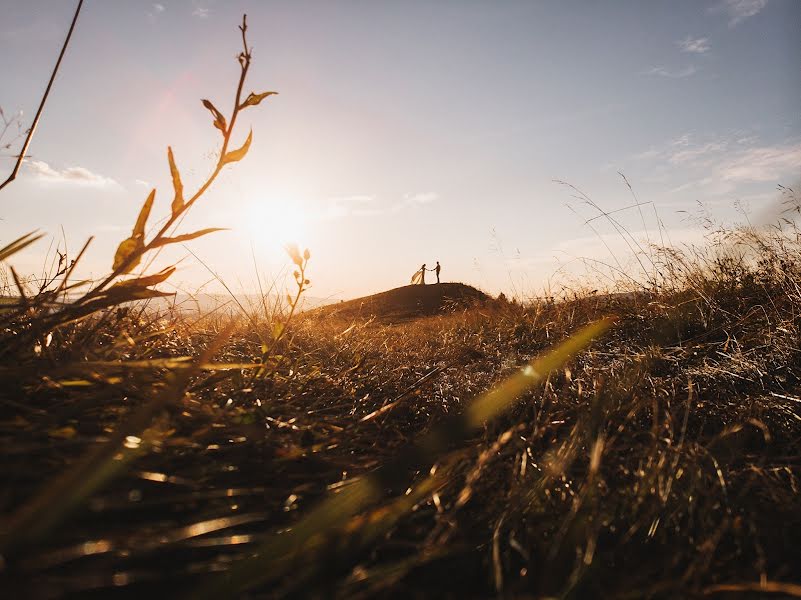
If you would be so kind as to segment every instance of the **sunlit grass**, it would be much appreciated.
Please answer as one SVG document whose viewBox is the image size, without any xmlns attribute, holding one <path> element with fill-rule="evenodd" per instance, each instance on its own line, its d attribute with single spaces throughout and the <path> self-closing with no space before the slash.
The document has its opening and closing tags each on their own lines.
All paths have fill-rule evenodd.
<svg viewBox="0 0 801 600">
<path fill-rule="evenodd" d="M 710 246 L 686 251 L 630 244 L 643 275 L 638 280 L 617 269 L 620 295 L 568 290 L 556 301 L 515 303 L 474 293 L 426 316 L 393 324 L 385 313 L 366 318 L 322 310 L 297 314 L 309 281 L 311 254 L 296 243 L 307 223 L 293 201 L 255 202 L 246 217 L 254 232 L 287 254 L 292 288 L 265 281 L 258 304 L 191 317 L 178 308 L 147 306 L 176 269 L 150 270 L 149 261 L 162 247 L 214 233 L 215 226 L 185 234 L 177 230 L 182 218 L 228 164 L 246 158 L 253 132 L 229 149 L 239 113 L 274 94 L 242 92 L 251 58 L 243 19 L 240 70 L 232 112 L 225 115 L 209 100 L 202 101 L 220 135 L 219 161 L 197 191 L 184 190 L 178 157 L 166 150 L 172 189 L 167 215 L 153 228 L 160 205 L 151 191 L 100 281 L 75 281 L 71 274 L 87 247 L 59 264 L 41 285 L 29 285 L 9 266 L 0 314 L 0 444 L 5 488 L 0 498 L 1 586 L 11 598 L 78 594 L 207 597 L 255 596 L 681 597 L 744 592 L 799 595 L 797 538 L 801 537 L 801 235 L 789 218 L 779 229 L 724 229 Z M 30 232 L 0 249 L 3 266 L 41 236 Z M 790 189 L 788 210 L 799 210 Z"/>
</svg>

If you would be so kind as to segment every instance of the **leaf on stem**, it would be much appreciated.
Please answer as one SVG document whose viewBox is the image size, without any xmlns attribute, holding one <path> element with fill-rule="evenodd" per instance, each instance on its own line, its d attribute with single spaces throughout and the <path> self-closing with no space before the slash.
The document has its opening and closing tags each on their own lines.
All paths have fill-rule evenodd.
<svg viewBox="0 0 801 600">
<path fill-rule="evenodd" d="M 168 146 L 168 158 L 175 194 L 171 207 L 172 211 L 172 216 L 175 217 L 181 212 L 184 206 L 183 190 L 183 186 L 178 169 L 175 163 L 174 156 L 171 147 Z"/>
<path fill-rule="evenodd" d="M 119 287 L 113 286 L 97 298 L 83 305 L 79 306 L 72 316 L 76 318 L 80 318 L 106 308 L 117 306 L 126 302 L 156 298 L 174 296 L 175 292 L 166 292 L 150 288 L 136 287 Z"/>
<path fill-rule="evenodd" d="M 278 93 L 273 91 L 269 91 L 260 94 L 256 94 L 251 92 L 242 104 L 240 104 L 239 109 L 241 110 L 249 106 L 255 106 L 259 104 L 262 100 L 272 95 L 277 95 Z"/>
<path fill-rule="evenodd" d="M 144 238 L 145 228 L 148 219 L 154 202 L 156 192 L 155 187 L 150 193 L 141 209 L 132 233 L 132 238 Z"/>
<path fill-rule="evenodd" d="M 249 149 L 252 139 L 252 130 L 251 130 L 243 146 L 236 150 L 231 151 L 224 155 L 222 159 L 222 164 L 226 164 L 231 162 L 235 162 L 241 160 L 247 153 Z"/>
<path fill-rule="evenodd" d="M 207 99 L 202 99 L 202 103 L 204 107 L 208 109 L 213 114 L 214 118 L 213 126 L 220 130 L 223 136 L 225 136 L 227 132 L 227 123 L 225 118 L 221 112 Z"/>
<path fill-rule="evenodd" d="M 135 238 L 131 237 L 121 242 L 116 251 L 112 268 L 115 271 L 123 266 L 143 245 L 141 238 Z M 127 264 L 123 273 L 127 273 L 134 269 L 140 262 L 140 257 L 137 257 Z"/>
<path fill-rule="evenodd" d="M 154 188 L 147 198 L 139 214 L 130 237 L 120 243 L 115 254 L 112 270 L 117 270 L 124 267 L 123 274 L 128 273 L 136 267 L 139 263 L 141 258 L 141 254 L 144 249 L 144 239 L 145 227 L 151 211 L 154 202 L 156 190 Z"/>
<path fill-rule="evenodd" d="M 226 228 L 208 228 L 194 232 L 185 234 L 174 237 L 166 237 L 155 240 L 151 244 L 153 248 L 164 246 L 169 244 L 178 243 L 191 240 L 210 233 L 227 230 Z"/>
<path fill-rule="evenodd" d="M 138 287 L 147 287 L 161 283 L 170 277 L 175 271 L 177 267 L 171 266 L 155 274 L 134 279 L 117 282 L 111 289 L 129 288 Z"/>
</svg>

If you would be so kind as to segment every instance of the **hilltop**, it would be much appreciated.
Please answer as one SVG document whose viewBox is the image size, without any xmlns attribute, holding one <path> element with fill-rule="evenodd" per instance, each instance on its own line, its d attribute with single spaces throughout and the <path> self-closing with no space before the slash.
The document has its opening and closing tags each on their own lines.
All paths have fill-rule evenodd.
<svg viewBox="0 0 801 600">
<path fill-rule="evenodd" d="M 471 286 L 461 283 L 442 283 L 423 285 L 408 285 L 372 295 L 341 302 L 322 307 L 313 312 L 321 316 L 335 316 L 345 318 L 374 318 L 388 322 L 398 322 L 425 316 L 429 316 L 487 302 L 492 300 L 487 294 Z"/>
</svg>

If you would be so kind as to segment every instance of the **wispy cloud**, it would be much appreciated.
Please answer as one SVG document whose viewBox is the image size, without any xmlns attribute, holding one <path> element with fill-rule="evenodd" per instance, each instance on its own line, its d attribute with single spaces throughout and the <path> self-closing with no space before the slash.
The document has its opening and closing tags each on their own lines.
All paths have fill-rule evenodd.
<svg viewBox="0 0 801 600">
<path fill-rule="evenodd" d="M 801 172 L 801 143 L 788 146 L 773 146 L 753 147 L 723 162 L 720 166 L 719 171 L 722 178 L 727 181 L 744 182 L 762 182 L 781 183 L 782 178 Z"/>
<path fill-rule="evenodd" d="M 382 212 L 375 207 L 376 196 L 371 195 L 351 195 L 353 196 L 334 197 L 327 200 L 327 208 L 324 213 L 324 217 L 330 219 L 341 218 L 349 216 L 368 216 Z"/>
<path fill-rule="evenodd" d="M 694 65 L 687 65 L 689 66 L 676 70 L 672 70 L 665 67 L 654 67 L 645 72 L 650 75 L 656 75 L 668 78 L 683 78 L 691 76 L 698 72 L 698 68 Z"/>
<path fill-rule="evenodd" d="M 44 182 L 69 184 L 99 187 L 114 186 L 118 185 L 115 180 L 95 173 L 86 168 L 78 166 L 70 167 L 59 169 L 54 168 L 44 161 L 30 160 L 26 160 L 24 164 L 28 173 L 38 180 Z"/>
<path fill-rule="evenodd" d="M 674 146 L 674 150 L 667 157 L 669 161 L 674 164 L 693 163 L 697 164 L 700 161 L 711 156 L 715 156 L 720 152 L 724 151 L 727 147 L 727 141 L 713 141 L 698 145 L 684 144 L 680 146 Z"/>
<path fill-rule="evenodd" d="M 374 216 L 378 215 L 396 213 L 406 209 L 427 205 L 439 199 L 439 194 L 432 192 L 405 193 L 400 200 L 389 204 L 382 204 L 377 201 L 377 197 L 373 195 L 356 195 L 328 198 L 327 207 L 323 214 L 325 218 L 331 219 L 352 216 L 357 217 Z"/>
<path fill-rule="evenodd" d="M 745 135 L 741 132 L 734 132 L 730 135 L 709 137 L 698 139 L 690 134 L 686 134 L 633 156 L 631 160 L 648 161 L 655 164 L 648 169 L 656 170 L 662 166 L 673 165 L 674 175 L 670 177 L 677 184 L 669 191 L 674 194 L 687 192 L 726 195 L 742 189 L 742 185 L 793 183 L 801 171 L 801 142 L 796 140 L 773 144 L 766 144 L 752 135 Z"/>
<path fill-rule="evenodd" d="M 745 20 L 756 15 L 766 7 L 768 0 L 723 0 L 713 7 L 711 11 L 725 13 L 729 19 L 729 26 L 733 27 L 739 24 Z"/>
<path fill-rule="evenodd" d="M 210 11 L 211 10 L 207 7 L 195 6 L 192 12 L 193 16 L 204 19 L 209 17 Z"/>
<path fill-rule="evenodd" d="M 422 205 L 431 203 L 438 199 L 439 195 L 434 192 L 422 192 L 418 193 L 408 193 L 403 196 L 403 204 L 408 206 L 415 205 Z"/>
<path fill-rule="evenodd" d="M 167 9 L 163 4 L 157 3 L 151 4 L 151 9 L 146 12 L 147 16 L 151 21 L 155 19 Z"/>
<path fill-rule="evenodd" d="M 710 49 L 709 41 L 707 37 L 695 38 L 688 36 L 682 40 L 675 42 L 682 52 L 702 54 L 708 52 Z"/>
</svg>

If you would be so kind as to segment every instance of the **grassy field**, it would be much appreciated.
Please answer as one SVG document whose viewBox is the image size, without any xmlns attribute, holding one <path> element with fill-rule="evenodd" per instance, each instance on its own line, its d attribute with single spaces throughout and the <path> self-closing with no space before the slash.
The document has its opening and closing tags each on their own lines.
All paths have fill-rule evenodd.
<svg viewBox="0 0 801 600">
<path fill-rule="evenodd" d="M 708 247 L 683 249 L 642 244 L 577 189 L 572 190 L 613 225 L 631 250 L 635 269 L 591 263 L 604 277 L 558 291 L 544 300 L 492 298 L 465 283 L 407 287 L 301 313 L 313 263 L 309 252 L 286 248 L 295 270 L 285 302 L 272 287 L 234 314 L 218 310 L 199 314 L 156 303 L 175 266 L 154 272 L 151 264 L 162 248 L 215 232 L 215 227 L 179 234 L 184 216 L 228 166 L 245 158 L 254 135 L 239 135 L 237 116 L 276 93 L 243 93 L 252 56 L 242 18 L 238 78 L 232 111 L 225 116 L 210 100 L 202 100 L 221 136 L 215 165 L 194 192 L 185 190 L 172 148 L 166 152 L 174 193 L 167 213 L 148 228 L 157 190 L 150 191 L 129 236 L 121 241 L 104 277 L 84 282 L 74 274 L 89 242 L 73 257 L 60 254 L 44 280 L 25 279 L 9 263 L 40 237 L 32 232 L 0 248 L 0 478 L 0 597 L 174 598 L 389 597 L 660 598 L 801 596 L 801 344 L 801 233 L 795 223 L 801 204 L 793 191 L 782 187 L 786 203 L 779 226 L 711 230 Z"/>
<path fill-rule="evenodd" d="M 180 314 L 117 307 L 60 327 L 40 344 L 14 345 L 37 320 L 5 317 L 0 412 L 4 568 L 0 583 L 11 597 L 48 597 L 92 591 L 97 597 L 159 595 L 229 597 L 250 589 L 255 597 L 309 596 L 328 597 L 397 596 L 666 597 L 799 595 L 801 520 L 801 400 L 799 335 L 801 264 L 793 236 L 747 230 L 705 255 L 671 260 L 673 274 L 658 287 L 616 295 L 586 294 L 547 303 L 458 300 L 430 316 L 394 318 L 405 289 L 372 300 L 369 317 L 331 308 L 294 315 L 262 313 L 189 322 Z M 615 324 L 557 360 L 503 400 L 504 405 L 479 423 L 464 424 L 479 399 L 580 329 L 612 314 Z M 414 293 L 439 298 L 441 288 L 431 285 Z"/>
</svg>

